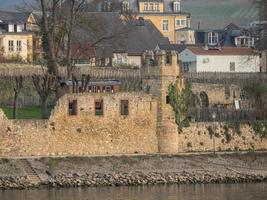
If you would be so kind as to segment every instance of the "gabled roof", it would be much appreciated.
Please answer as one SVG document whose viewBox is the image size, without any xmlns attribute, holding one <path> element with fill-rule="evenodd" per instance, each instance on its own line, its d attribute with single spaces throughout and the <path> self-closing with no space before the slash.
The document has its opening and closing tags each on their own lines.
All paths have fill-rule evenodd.
<svg viewBox="0 0 267 200">
<path fill-rule="evenodd" d="M 217 29 L 225 26 L 232 22 L 237 25 L 243 27 L 248 25 L 259 18 L 259 11 L 258 4 L 251 0 L 193 0 L 183 0 L 182 3 L 182 8 L 191 14 L 191 27 L 197 29 L 200 22 L 200 29 Z"/>
<path fill-rule="evenodd" d="M 96 57 L 96 53 L 94 48 L 91 45 L 87 44 L 83 44 L 75 43 L 77 44 L 72 44 L 71 47 L 71 58 L 75 60 L 78 59 L 86 59 Z"/>
<path fill-rule="evenodd" d="M 185 49 L 186 49 L 187 46 L 186 45 L 178 44 L 158 44 L 158 48 L 161 50 L 172 51 L 178 51 L 176 52 L 180 53 Z"/>
<path fill-rule="evenodd" d="M 8 23 L 15 23 L 15 24 L 19 23 L 23 23 L 23 24 L 27 23 L 27 21 L 31 13 L 21 12 L 16 12 L 4 11 L 0 11 L 0 21 L 3 21 L 1 22 L 5 24 Z"/>
<path fill-rule="evenodd" d="M 213 55 L 224 56 L 228 55 L 230 56 L 241 55 L 246 56 L 255 55 L 255 49 L 251 48 L 247 48 L 231 47 L 222 47 L 219 49 L 211 49 L 205 50 L 205 48 L 201 47 L 187 47 L 187 49 L 194 53 L 196 55 L 208 55 L 212 56 Z"/>
<path fill-rule="evenodd" d="M 165 44 L 169 44 L 169 40 L 163 36 L 159 30 L 155 27 L 151 21 L 143 20 L 135 20 L 130 23 L 124 22 L 120 19 L 120 15 L 118 13 L 108 12 L 88 12 L 85 17 L 92 21 L 96 21 L 97 23 L 90 26 L 75 29 L 74 36 L 73 40 L 79 43 L 88 43 L 93 44 L 97 41 L 100 41 L 94 46 L 96 50 L 97 57 L 112 57 L 113 52 L 120 51 L 126 52 L 133 55 L 140 55 L 146 50 L 154 50 L 158 43 Z"/>
</svg>

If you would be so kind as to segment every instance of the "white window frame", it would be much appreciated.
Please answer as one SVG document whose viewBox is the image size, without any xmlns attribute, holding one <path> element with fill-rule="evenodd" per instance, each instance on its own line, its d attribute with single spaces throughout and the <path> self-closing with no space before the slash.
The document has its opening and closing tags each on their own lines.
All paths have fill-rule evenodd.
<svg viewBox="0 0 267 200">
<path fill-rule="evenodd" d="M 163 19 L 162 26 L 163 24 L 162 29 L 162 30 L 167 32 L 168 30 L 169 32 L 169 21 L 165 19 L 164 21 Z"/>
<path fill-rule="evenodd" d="M 152 11 L 150 12 L 154 11 L 154 3 L 149 3 L 149 11 Z"/>
<path fill-rule="evenodd" d="M 180 23 L 181 25 L 181 26 L 185 27 L 186 25 L 186 20 L 184 19 L 182 19 Z"/>
<path fill-rule="evenodd" d="M 24 26 L 23 24 L 17 24 L 17 32 L 23 32 Z"/>
<path fill-rule="evenodd" d="M 22 51 L 22 42 L 23 41 L 19 40 L 17 42 L 17 51 L 20 52 Z"/>
<path fill-rule="evenodd" d="M 13 40 L 9 40 L 8 43 L 8 50 L 11 52 L 15 51 L 14 50 L 14 41 Z"/>
<path fill-rule="evenodd" d="M 209 32 L 208 35 L 208 44 L 213 45 L 214 45 L 218 44 L 219 38 L 217 37 L 219 37 L 217 32 Z"/>
<path fill-rule="evenodd" d="M 144 3 L 144 11 L 148 11 L 148 3 Z"/>
<path fill-rule="evenodd" d="M 15 30 L 14 31 L 15 27 L 14 29 L 14 24 L 8 24 L 8 32 L 14 32 Z"/>
<path fill-rule="evenodd" d="M 176 19 L 176 26 L 181 26 L 181 22 L 180 19 Z"/>
<path fill-rule="evenodd" d="M 173 11 L 176 12 L 180 12 L 181 11 L 181 7 L 180 2 L 173 2 Z"/>
<path fill-rule="evenodd" d="M 160 11 L 159 4 L 160 3 L 155 3 L 155 10 L 159 12 Z"/>
</svg>

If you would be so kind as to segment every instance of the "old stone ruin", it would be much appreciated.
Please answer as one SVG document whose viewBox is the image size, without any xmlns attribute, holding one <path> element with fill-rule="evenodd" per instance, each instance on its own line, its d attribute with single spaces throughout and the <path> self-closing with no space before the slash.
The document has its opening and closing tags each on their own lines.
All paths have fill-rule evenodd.
<svg viewBox="0 0 267 200">
<path fill-rule="evenodd" d="M 95 88 L 88 86 L 87 90 L 83 93 L 67 89 L 62 97 L 60 97 L 53 110 L 49 119 L 45 120 L 8 120 L 4 114 L 0 109 L 0 156 L 40 156 L 65 155 L 133 154 L 172 153 L 195 151 L 212 151 L 215 143 L 216 151 L 237 150 L 257 150 L 266 149 L 267 145 L 267 140 L 256 134 L 252 128 L 246 125 L 240 127 L 242 134 L 237 134 L 231 129 L 226 129 L 224 123 L 218 122 L 207 122 L 203 123 L 195 122 L 191 122 L 189 127 L 184 127 L 182 132 L 179 131 L 175 118 L 175 114 L 169 100 L 168 92 L 170 84 L 176 84 L 178 88 L 183 88 L 185 83 L 180 73 L 177 54 L 174 51 L 167 55 L 165 51 L 159 51 L 154 53 L 146 52 L 143 57 L 143 67 L 139 70 L 142 77 L 142 92 L 121 92 L 116 89 L 116 84 L 111 88 Z M 215 141 L 211 139 L 212 131 L 214 131 L 216 136 Z"/>
</svg>

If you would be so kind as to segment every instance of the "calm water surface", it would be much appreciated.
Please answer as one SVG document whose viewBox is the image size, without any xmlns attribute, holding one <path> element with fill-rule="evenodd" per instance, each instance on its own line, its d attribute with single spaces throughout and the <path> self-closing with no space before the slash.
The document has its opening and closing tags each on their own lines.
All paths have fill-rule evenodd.
<svg viewBox="0 0 267 200">
<path fill-rule="evenodd" d="M 258 183 L 256 184 L 229 184 L 207 185 L 184 185 L 154 186 L 126 187 L 109 187 L 87 188 L 52 189 L 42 188 L 44 189 L 24 190 L 18 190 L 0 191 L 0 200 L 267 200 L 267 183 Z"/>
</svg>

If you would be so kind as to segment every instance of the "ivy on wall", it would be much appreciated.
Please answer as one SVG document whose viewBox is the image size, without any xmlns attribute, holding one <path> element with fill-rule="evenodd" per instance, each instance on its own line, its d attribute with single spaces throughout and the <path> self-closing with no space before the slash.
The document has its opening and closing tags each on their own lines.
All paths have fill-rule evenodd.
<svg viewBox="0 0 267 200">
<path fill-rule="evenodd" d="M 253 127 L 252 128 L 257 135 L 258 133 L 261 138 L 266 138 L 267 140 L 267 121 L 265 120 L 256 120 L 254 121 L 253 121 L 249 124 Z"/>
<path fill-rule="evenodd" d="M 188 113 L 189 99 L 191 91 L 191 86 L 189 82 L 186 82 L 184 88 L 180 90 L 178 87 L 177 80 L 174 84 L 170 84 L 168 89 L 168 93 L 170 100 L 170 105 L 172 106 L 173 110 L 175 113 L 175 121 L 178 126 L 178 131 L 179 133 L 182 132 L 182 128 L 184 127 L 188 127 L 189 125 L 189 121 L 187 113 Z"/>
</svg>

